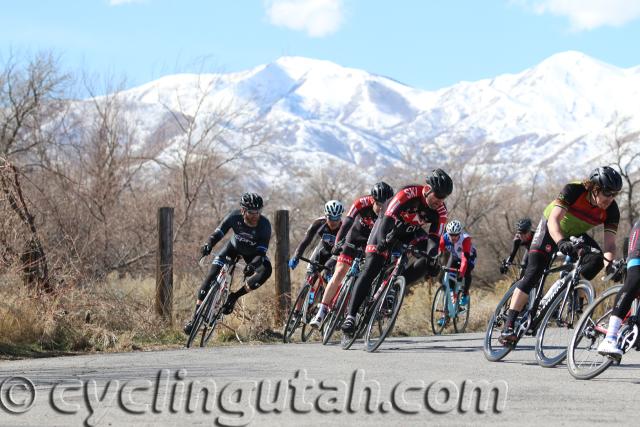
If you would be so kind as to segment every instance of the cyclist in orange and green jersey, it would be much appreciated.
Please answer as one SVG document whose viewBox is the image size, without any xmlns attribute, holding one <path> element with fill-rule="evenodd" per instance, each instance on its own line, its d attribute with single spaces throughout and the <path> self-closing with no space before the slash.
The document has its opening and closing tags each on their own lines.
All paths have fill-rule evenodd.
<svg viewBox="0 0 640 427">
<path fill-rule="evenodd" d="M 500 339 L 503 344 L 508 345 L 518 338 L 513 326 L 515 320 L 527 302 L 529 292 L 538 283 L 549 264 L 553 254 L 558 250 L 567 256 L 575 257 L 574 247 L 570 241 L 571 236 L 581 236 L 587 245 L 599 249 L 599 245 L 585 233 L 600 224 L 604 224 L 604 260 L 602 253 L 589 253 L 584 256 L 582 275 L 587 280 L 592 280 L 603 267 L 606 259 L 607 264 L 615 258 L 616 248 L 615 241 L 620 215 L 618 206 L 614 199 L 623 186 L 620 174 L 611 167 L 605 166 L 594 169 L 588 178 L 582 182 L 573 182 L 566 185 L 556 199 L 547 206 L 532 241 L 528 256 L 528 264 L 523 276 L 517 283 L 517 287 L 514 291 L 507 317 Z"/>
</svg>

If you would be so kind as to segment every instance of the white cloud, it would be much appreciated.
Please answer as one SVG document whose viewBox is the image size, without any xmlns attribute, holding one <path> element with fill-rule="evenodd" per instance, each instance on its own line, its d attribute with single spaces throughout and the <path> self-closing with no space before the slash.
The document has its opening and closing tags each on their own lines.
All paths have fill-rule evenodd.
<svg viewBox="0 0 640 427">
<path fill-rule="evenodd" d="M 323 37 L 336 32 L 339 28 L 343 21 L 343 7 L 342 0 L 268 0 L 265 2 L 267 15 L 271 24 L 287 28 L 298 31 L 306 31 L 309 36 L 314 37 Z"/>
<path fill-rule="evenodd" d="M 118 6 L 126 4 L 139 3 L 145 3 L 149 0 L 108 0 L 108 4 L 111 6 Z"/>
<path fill-rule="evenodd" d="M 592 30 L 599 27 L 606 26 L 620 27 L 636 19 L 640 18 L 640 0 L 516 0 L 515 3 L 523 4 L 526 7 L 531 9 L 538 14 L 543 14 L 547 13 L 558 16 L 564 16 L 570 19 L 571 26 L 574 31 Z"/>
</svg>

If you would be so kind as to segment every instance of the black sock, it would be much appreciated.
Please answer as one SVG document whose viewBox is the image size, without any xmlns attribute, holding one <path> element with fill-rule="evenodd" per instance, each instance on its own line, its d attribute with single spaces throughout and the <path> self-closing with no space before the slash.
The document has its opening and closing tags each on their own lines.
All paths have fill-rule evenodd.
<svg viewBox="0 0 640 427">
<path fill-rule="evenodd" d="M 507 317 L 505 325 L 505 327 L 513 327 L 513 325 L 519 313 L 519 311 L 518 310 L 508 309 L 507 312 Z"/>
</svg>

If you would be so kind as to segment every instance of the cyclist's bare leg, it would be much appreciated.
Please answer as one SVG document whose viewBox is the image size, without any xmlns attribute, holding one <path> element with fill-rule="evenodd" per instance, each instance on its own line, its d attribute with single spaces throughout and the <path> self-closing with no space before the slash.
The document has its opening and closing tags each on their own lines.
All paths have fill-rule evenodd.
<svg viewBox="0 0 640 427">
<path fill-rule="evenodd" d="M 341 262 L 337 262 L 334 273 L 326 287 L 322 300 L 322 304 L 329 307 L 335 295 L 340 288 L 340 284 L 346 275 L 351 265 Z"/>
<path fill-rule="evenodd" d="M 509 308 L 513 310 L 517 310 L 518 312 L 522 311 L 528 300 L 528 294 L 518 288 L 516 288 L 513 293 L 511 300 L 510 306 Z"/>
</svg>

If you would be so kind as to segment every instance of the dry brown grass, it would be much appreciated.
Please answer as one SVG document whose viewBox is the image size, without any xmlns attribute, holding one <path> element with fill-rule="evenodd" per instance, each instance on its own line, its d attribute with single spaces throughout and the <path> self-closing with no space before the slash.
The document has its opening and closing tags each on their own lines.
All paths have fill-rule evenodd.
<svg viewBox="0 0 640 427">
<path fill-rule="evenodd" d="M 37 296 L 25 289 L 16 278 L 5 276 L 0 284 L 0 354 L 8 349 L 26 348 L 41 352 L 51 351 L 58 352 L 127 351 L 166 347 L 181 347 L 186 340 L 181 331 L 182 323 L 191 316 L 195 296 L 201 278 L 188 277 L 176 278 L 174 294 L 174 317 L 172 325 L 159 320 L 154 311 L 155 280 L 151 278 L 142 279 L 109 277 L 105 282 L 98 285 L 60 290 L 55 296 Z M 278 341 L 283 322 L 276 322 L 274 282 L 272 277 L 264 286 L 241 299 L 237 305 L 234 314 L 225 318 L 215 339 L 215 344 Z M 415 285 L 405 300 L 393 334 L 414 336 L 431 334 L 430 317 L 431 304 L 437 283 Z M 487 320 L 512 279 L 506 279 L 498 283 L 492 292 L 472 288 L 471 318 L 466 331 L 482 331 Z M 294 300 L 303 279 L 305 268 L 298 268 L 292 275 Z M 236 280 L 231 289 L 237 289 L 239 285 Z"/>
</svg>

